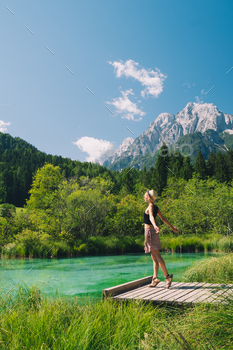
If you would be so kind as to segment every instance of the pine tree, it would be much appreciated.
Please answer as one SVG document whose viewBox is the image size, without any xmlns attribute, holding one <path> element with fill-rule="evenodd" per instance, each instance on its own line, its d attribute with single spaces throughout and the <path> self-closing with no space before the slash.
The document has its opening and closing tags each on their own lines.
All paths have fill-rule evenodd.
<svg viewBox="0 0 233 350">
<path fill-rule="evenodd" d="M 6 201 L 7 191 L 6 187 L 3 180 L 2 181 L 2 177 L 0 174 L 0 203 L 4 203 Z"/>
<path fill-rule="evenodd" d="M 227 164 L 226 159 L 226 155 L 220 151 L 218 151 L 216 155 L 216 160 L 214 173 L 214 177 L 220 182 L 226 182 L 228 181 Z"/>
<path fill-rule="evenodd" d="M 183 166 L 181 169 L 180 174 L 181 177 L 187 181 L 192 178 L 193 168 L 190 162 L 190 157 L 184 157 Z"/>
<path fill-rule="evenodd" d="M 232 181 L 233 179 L 233 150 L 231 149 L 230 148 L 227 152 L 226 158 L 227 166 L 228 177 L 228 181 Z"/>
<path fill-rule="evenodd" d="M 133 193 L 134 185 L 132 174 L 132 172 L 133 168 L 132 170 L 130 167 L 127 167 L 127 168 L 123 170 L 123 174 L 122 179 L 123 186 L 126 190 L 129 193 Z"/>
<path fill-rule="evenodd" d="M 168 178 L 175 176 L 176 178 L 180 177 L 180 172 L 182 168 L 183 164 L 184 157 L 180 154 L 179 153 L 175 153 L 170 156 L 168 164 Z"/>
<path fill-rule="evenodd" d="M 216 155 L 213 151 L 211 148 L 211 150 L 208 158 L 207 165 L 207 175 L 211 177 L 214 176 L 214 172 L 216 160 Z"/>
<path fill-rule="evenodd" d="M 147 186 L 148 188 L 148 174 L 146 168 L 146 167 L 144 164 L 143 170 L 140 174 L 140 180 L 146 188 Z"/>
<path fill-rule="evenodd" d="M 203 181 L 206 178 L 207 174 L 207 169 L 205 161 L 202 153 L 200 149 L 199 149 L 194 165 L 194 170 L 199 176 Z"/>
<path fill-rule="evenodd" d="M 170 155 L 169 150 L 165 143 L 164 143 L 160 149 L 159 154 L 156 161 L 154 177 L 152 182 L 152 186 L 155 190 L 159 196 L 160 196 L 164 188 L 167 184 L 168 169 L 169 159 Z"/>
</svg>

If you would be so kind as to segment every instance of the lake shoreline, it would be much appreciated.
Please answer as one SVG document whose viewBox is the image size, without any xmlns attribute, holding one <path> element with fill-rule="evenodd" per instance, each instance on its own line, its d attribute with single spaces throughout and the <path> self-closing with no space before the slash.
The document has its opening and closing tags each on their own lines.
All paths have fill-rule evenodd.
<svg viewBox="0 0 233 350">
<path fill-rule="evenodd" d="M 102 237 L 102 236 L 91 237 L 84 243 L 78 241 L 73 243 L 72 245 L 64 241 L 38 241 L 37 244 L 32 245 L 29 239 L 25 240 L 24 244 L 17 244 L 17 242 L 12 242 L 5 245 L 1 251 L 1 259 L 12 258 L 54 258 L 75 257 L 94 256 L 119 255 L 131 253 L 139 254 L 140 253 L 144 254 L 144 236 L 140 235 L 133 237 L 125 235 L 121 237 L 113 236 Z M 227 253 L 233 251 L 233 236 L 225 236 L 218 234 L 195 234 L 193 235 L 161 235 L 160 239 L 162 247 L 160 251 L 164 253 L 175 252 L 179 253 L 206 252 L 222 252 Z"/>
<path fill-rule="evenodd" d="M 124 253 L 114 253 L 110 254 L 106 253 L 107 254 L 89 255 L 68 256 L 62 256 L 56 257 L 58 256 L 40 257 L 28 257 L 24 256 L 20 257 L 0 257 L 0 261 L 23 260 L 30 260 L 32 261 L 36 259 L 45 260 L 56 260 L 82 258 L 90 258 L 107 257 L 122 256 L 133 255 L 131 256 L 138 255 L 144 256 L 146 255 L 151 256 L 150 253 L 144 254 L 146 253 L 140 252 L 128 252 Z M 161 254 L 181 254 L 179 255 L 186 254 L 190 254 L 201 253 L 206 254 L 210 253 L 215 254 L 227 254 L 230 252 L 214 251 L 210 251 L 206 250 L 202 251 L 185 251 L 179 252 L 168 250 L 165 251 L 161 250 L 160 251 Z"/>
</svg>

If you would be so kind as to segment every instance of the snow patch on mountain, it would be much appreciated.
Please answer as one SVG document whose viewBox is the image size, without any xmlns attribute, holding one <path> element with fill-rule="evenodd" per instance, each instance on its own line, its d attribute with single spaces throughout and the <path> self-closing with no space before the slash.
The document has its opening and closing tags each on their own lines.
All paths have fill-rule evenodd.
<svg viewBox="0 0 233 350">
<path fill-rule="evenodd" d="M 233 130 L 229 129 L 227 129 L 225 130 L 223 131 L 229 134 L 233 134 Z"/>
</svg>

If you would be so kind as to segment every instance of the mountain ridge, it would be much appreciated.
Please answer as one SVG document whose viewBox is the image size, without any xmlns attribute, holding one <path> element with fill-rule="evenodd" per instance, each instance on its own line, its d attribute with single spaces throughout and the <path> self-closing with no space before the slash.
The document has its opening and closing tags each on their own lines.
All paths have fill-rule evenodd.
<svg viewBox="0 0 233 350">
<path fill-rule="evenodd" d="M 210 134 L 208 140 L 212 145 L 214 150 L 217 138 L 219 142 L 218 146 L 222 147 L 224 143 L 219 135 L 223 133 L 227 130 L 228 135 L 233 135 L 233 115 L 224 113 L 217 108 L 213 103 L 209 103 L 201 104 L 189 102 L 182 111 L 178 112 L 176 115 L 169 113 L 161 113 L 155 120 L 150 123 L 149 127 L 128 146 L 127 150 L 121 153 L 117 149 L 113 156 L 102 164 L 112 170 L 119 170 L 127 164 L 127 166 L 136 166 L 141 169 L 146 161 L 138 162 L 137 164 L 137 159 L 144 157 L 145 159 L 150 155 L 153 159 L 155 154 L 156 154 L 164 143 L 168 146 L 177 144 L 178 140 L 188 134 L 193 134 L 200 131 L 202 135 L 208 130 L 212 130 L 218 133 L 211 136 L 216 139 L 211 141 L 210 138 Z M 210 144 L 205 153 L 204 157 L 207 158 L 211 148 Z M 208 134 L 204 135 L 204 139 L 208 138 Z M 195 149 L 193 153 L 197 153 Z"/>
</svg>

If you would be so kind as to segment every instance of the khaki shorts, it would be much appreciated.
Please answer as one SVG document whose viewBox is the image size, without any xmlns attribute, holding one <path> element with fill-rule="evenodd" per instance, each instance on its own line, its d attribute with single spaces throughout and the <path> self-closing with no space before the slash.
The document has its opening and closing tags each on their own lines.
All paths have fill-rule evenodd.
<svg viewBox="0 0 233 350">
<path fill-rule="evenodd" d="M 147 226 L 145 229 L 145 243 L 144 247 L 145 253 L 149 253 L 155 250 L 158 250 L 162 248 L 159 237 L 159 235 L 156 231 L 154 227 L 148 228 Z"/>
</svg>

